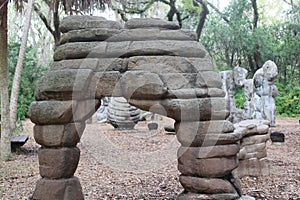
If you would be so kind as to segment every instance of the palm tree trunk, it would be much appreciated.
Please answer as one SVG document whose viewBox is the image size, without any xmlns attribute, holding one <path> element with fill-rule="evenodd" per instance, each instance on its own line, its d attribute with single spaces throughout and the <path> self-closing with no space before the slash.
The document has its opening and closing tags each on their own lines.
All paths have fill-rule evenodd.
<svg viewBox="0 0 300 200">
<path fill-rule="evenodd" d="M 17 109 L 18 101 L 18 96 L 20 83 L 23 67 L 26 50 L 26 47 L 28 39 L 28 35 L 30 27 L 31 17 L 33 5 L 33 0 L 28 0 L 28 4 L 25 19 L 25 24 L 24 26 L 22 40 L 19 53 L 17 64 L 15 70 L 14 78 L 12 87 L 10 103 L 10 121 L 12 130 L 14 130 L 16 126 Z"/>
<path fill-rule="evenodd" d="M 1 138 L 0 149 L 1 159 L 6 161 L 10 159 L 11 153 L 11 133 L 9 111 L 8 87 L 8 66 L 7 57 L 8 53 L 7 42 L 7 0 L 0 0 L 0 83 L 1 105 Z"/>
</svg>

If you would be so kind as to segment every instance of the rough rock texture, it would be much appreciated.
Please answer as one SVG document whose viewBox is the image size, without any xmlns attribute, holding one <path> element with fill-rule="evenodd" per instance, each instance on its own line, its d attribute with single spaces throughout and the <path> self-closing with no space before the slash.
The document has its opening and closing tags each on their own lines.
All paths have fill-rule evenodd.
<svg viewBox="0 0 300 200">
<path fill-rule="evenodd" d="M 175 122 L 175 129 L 178 139 L 182 146 L 178 152 L 178 169 L 182 174 L 180 181 L 186 190 L 177 199 L 237 199 L 241 194 L 238 177 L 232 175 L 232 171 L 238 166 L 237 153 L 239 149 L 238 141 L 246 135 L 247 128 L 243 127 L 235 129 L 231 123 L 224 121 L 229 115 L 230 107 L 225 97 L 226 93 L 222 89 L 222 82 L 219 73 L 214 72 L 214 66 L 201 43 L 196 40 L 195 33 L 185 30 L 180 30 L 178 24 L 160 19 L 132 19 L 125 23 L 125 30 L 119 23 L 106 20 L 102 18 L 89 16 L 70 16 L 63 19 L 61 23 L 62 39 L 54 54 L 54 61 L 49 72 L 43 77 L 37 87 L 35 94 L 36 102 L 32 102 L 29 113 L 31 120 L 36 124 L 35 131 L 35 140 L 43 146 L 39 151 L 40 176 L 55 180 L 42 179 L 38 182 L 34 196 L 35 199 L 82 199 L 81 188 L 77 179 L 72 178 L 77 166 L 79 158 L 79 152 L 76 146 L 84 128 L 83 124 L 100 107 L 100 99 L 104 97 L 125 97 L 129 103 L 141 109 L 173 118 Z M 113 119 L 135 118 L 118 111 Z M 252 130 L 265 134 L 266 128 L 263 124 Z M 80 128 L 76 128 L 76 124 L 80 124 Z M 245 146 L 245 152 L 250 149 Z M 43 196 L 44 189 L 47 196 Z"/>
<path fill-rule="evenodd" d="M 125 24 L 125 28 L 129 29 L 144 28 L 154 28 L 167 29 L 171 29 L 169 30 L 175 29 L 175 30 L 180 28 L 178 24 L 174 22 L 166 21 L 157 18 L 145 19 L 135 18 L 130 20 Z"/>
<path fill-rule="evenodd" d="M 71 177 L 73 178 L 66 179 L 52 180 L 43 178 L 38 180 L 37 183 L 36 188 L 33 195 L 33 199 L 36 200 L 52 200 L 56 199 L 71 200 L 83 200 L 84 198 L 82 193 L 82 189 L 79 180 L 75 177 Z"/>
<path fill-rule="evenodd" d="M 122 25 L 120 23 L 113 21 L 109 21 L 102 17 L 94 16 L 83 16 L 76 15 L 72 16 L 68 16 L 63 19 L 60 24 L 60 29 L 62 33 L 65 33 L 72 30 L 90 29 L 93 28 L 101 28 L 118 29 L 122 29 Z"/>
<path fill-rule="evenodd" d="M 129 104 L 125 98 L 121 97 L 112 97 L 109 102 L 108 105 L 107 113 L 108 117 L 108 122 L 115 127 L 115 129 L 123 130 L 126 129 L 133 129 L 137 122 L 139 121 L 140 117 L 140 110 L 137 108 Z"/>
<path fill-rule="evenodd" d="M 78 164 L 80 155 L 80 150 L 76 147 L 74 148 L 40 148 L 38 151 L 39 163 L 40 175 L 44 178 L 52 179 L 71 178 L 74 174 Z"/>
<path fill-rule="evenodd" d="M 71 124 L 57 125 L 35 125 L 34 128 L 34 135 L 35 141 L 39 144 L 43 146 L 50 147 L 75 147 L 76 145 L 80 140 L 80 138 L 83 132 L 85 127 L 85 123 L 69 123 Z"/>
<path fill-rule="evenodd" d="M 239 167 L 235 170 L 239 177 L 248 176 L 264 176 L 269 174 L 269 168 L 267 159 L 267 154 L 266 143 L 270 137 L 269 132 L 269 128 L 270 122 L 266 120 L 244 120 L 234 125 L 237 129 L 241 128 L 246 130 L 246 131 L 240 143 L 241 148 L 238 154 L 239 162 Z"/>
<path fill-rule="evenodd" d="M 221 179 L 207 178 L 202 178 L 185 176 L 181 175 L 180 178 L 180 182 L 186 191 L 191 192 L 199 193 L 200 192 L 211 194 L 220 193 L 231 193 L 235 192 L 235 190 L 231 183 L 229 181 Z"/>
</svg>

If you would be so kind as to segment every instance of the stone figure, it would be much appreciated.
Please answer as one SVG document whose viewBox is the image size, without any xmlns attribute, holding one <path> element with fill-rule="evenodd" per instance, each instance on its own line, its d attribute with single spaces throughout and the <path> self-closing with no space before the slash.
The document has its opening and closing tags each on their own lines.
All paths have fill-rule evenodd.
<svg viewBox="0 0 300 200">
<path fill-rule="evenodd" d="M 270 126 L 275 126 L 276 110 L 275 102 L 274 97 L 275 96 L 277 92 L 276 93 L 277 88 L 274 86 L 274 82 L 278 74 L 277 66 L 274 62 L 269 60 L 265 62 L 262 68 L 258 69 L 254 75 L 253 79 L 254 83 L 254 93 L 255 91 L 254 100 L 254 105 L 255 109 L 254 113 L 253 118 L 258 119 L 266 119 L 270 121 L 271 122 Z"/>
<path fill-rule="evenodd" d="M 252 115 L 254 112 L 253 98 L 254 94 L 253 87 L 253 79 L 246 79 L 244 83 L 244 93 L 245 99 L 244 108 L 243 119 L 252 119 Z"/>
<path fill-rule="evenodd" d="M 236 66 L 233 70 L 233 76 L 234 82 L 236 87 L 240 88 L 244 86 L 244 83 L 248 74 L 248 70 L 239 66 Z"/>
<path fill-rule="evenodd" d="M 245 78 L 247 75 L 247 70 L 243 68 L 239 67 L 235 67 L 235 69 L 233 70 L 229 70 L 220 72 L 222 83 L 222 87 L 226 94 L 226 98 L 228 102 L 228 106 L 230 107 L 230 114 L 228 118 L 226 119 L 231 122 L 236 123 L 242 120 L 242 116 L 243 112 L 241 109 L 236 108 L 236 103 L 234 99 L 235 89 L 237 87 L 242 87 L 244 83 Z"/>
<path fill-rule="evenodd" d="M 104 123 L 108 122 L 107 115 L 107 111 L 108 105 L 110 101 L 110 97 L 103 97 L 101 100 L 101 105 L 97 111 L 96 114 L 98 124 L 99 123 Z"/>
</svg>

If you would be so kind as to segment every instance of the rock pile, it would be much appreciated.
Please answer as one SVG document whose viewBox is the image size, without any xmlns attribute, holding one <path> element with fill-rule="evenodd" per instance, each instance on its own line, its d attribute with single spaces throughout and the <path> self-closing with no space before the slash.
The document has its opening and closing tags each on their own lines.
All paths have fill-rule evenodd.
<svg viewBox="0 0 300 200">
<path fill-rule="evenodd" d="M 140 110 L 135 107 L 130 105 L 125 98 L 121 97 L 112 97 L 108 105 L 107 113 L 108 117 L 108 122 L 116 128 L 114 129 L 123 130 L 133 129 L 137 122 L 139 121 L 140 117 Z"/>
<path fill-rule="evenodd" d="M 240 150 L 238 154 L 239 161 L 239 165 L 236 171 L 239 177 L 248 176 L 263 176 L 269 174 L 269 169 L 268 165 L 267 156 L 266 141 L 270 138 L 269 131 L 270 121 L 264 120 L 244 120 L 234 125 L 237 130 L 244 132 L 244 136 L 241 141 L 240 146 Z"/>
<path fill-rule="evenodd" d="M 178 168 L 181 173 L 180 180 L 185 191 L 177 198 L 181 200 L 200 199 L 235 199 L 241 196 L 240 186 L 237 178 L 232 172 L 238 165 L 237 154 L 239 150 L 238 142 L 243 136 L 244 132 L 239 129 L 235 130 L 233 124 L 225 120 L 229 114 L 229 110 L 219 73 L 214 71 L 214 67 L 204 48 L 197 40 L 194 32 L 179 29 L 176 23 L 155 19 L 134 19 L 127 22 L 124 29 L 119 23 L 100 18 L 88 16 L 71 16 L 65 18 L 61 24 L 61 30 L 64 34 L 61 41 L 61 45 L 56 49 L 54 56 L 54 62 L 50 70 L 41 80 L 36 89 L 35 97 L 36 101 L 31 104 L 30 111 L 30 118 L 35 123 L 34 136 L 37 142 L 43 146 L 38 151 L 39 156 L 40 172 L 41 178 L 38 182 L 32 199 L 83 199 L 80 183 L 77 178 L 73 176 L 78 164 L 80 151 L 76 146 L 85 127 L 85 122 L 99 107 L 101 97 L 124 97 L 133 105 L 139 108 L 173 118 L 176 122 L 175 127 L 176 134 L 181 146 L 178 152 Z"/>
</svg>

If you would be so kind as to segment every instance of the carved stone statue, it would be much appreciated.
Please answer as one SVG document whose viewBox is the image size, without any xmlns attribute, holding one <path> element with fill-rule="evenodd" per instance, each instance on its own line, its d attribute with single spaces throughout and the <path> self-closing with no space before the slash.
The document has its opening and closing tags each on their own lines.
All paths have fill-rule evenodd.
<svg viewBox="0 0 300 200">
<path fill-rule="evenodd" d="M 244 83 L 248 74 L 248 70 L 246 70 L 246 69 L 239 66 L 236 66 L 233 70 L 233 76 L 234 82 L 236 87 L 240 88 L 244 86 Z"/>
<path fill-rule="evenodd" d="M 234 93 L 236 87 L 241 88 L 244 84 L 248 71 L 242 67 L 236 66 L 233 70 L 229 70 L 220 72 L 221 77 L 223 85 L 223 89 L 226 93 L 226 97 L 228 101 L 228 103 L 230 107 L 230 114 L 227 120 L 232 121 L 230 122 L 236 123 L 242 120 L 243 118 L 243 111 L 240 109 L 236 108 L 236 104 L 234 98 Z"/>
<path fill-rule="evenodd" d="M 278 74 L 277 66 L 274 62 L 269 60 L 258 70 L 256 72 L 254 75 L 253 79 L 254 83 L 254 93 L 255 91 L 254 100 L 254 105 L 255 109 L 254 113 L 253 118 L 260 119 L 266 119 L 270 121 L 271 122 L 270 126 L 275 126 L 276 110 L 275 102 L 274 97 L 275 96 L 277 92 L 276 93 L 277 88 L 274 86 L 274 82 Z"/>
</svg>

